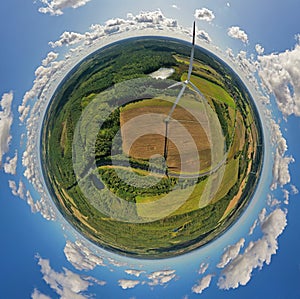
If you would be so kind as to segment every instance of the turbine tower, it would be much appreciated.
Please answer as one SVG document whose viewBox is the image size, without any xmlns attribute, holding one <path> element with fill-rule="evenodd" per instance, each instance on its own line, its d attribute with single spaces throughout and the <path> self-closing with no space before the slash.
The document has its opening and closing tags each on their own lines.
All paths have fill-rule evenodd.
<svg viewBox="0 0 300 299">
<path fill-rule="evenodd" d="M 182 86 L 182 87 L 172 107 L 171 108 L 167 117 L 164 121 L 165 123 L 165 130 L 164 149 L 164 154 L 165 164 L 167 160 L 168 150 L 168 126 L 172 115 L 187 86 L 188 86 L 194 90 L 206 101 L 205 97 L 204 96 L 200 91 L 190 80 L 192 74 L 195 46 L 195 34 L 196 24 L 194 20 L 193 27 L 192 47 L 191 50 L 190 60 L 187 78 L 186 80 L 182 82 L 178 82 L 168 87 L 169 88 L 173 88 L 178 86 Z M 166 176 L 168 176 L 168 168 L 166 163 Z"/>
</svg>

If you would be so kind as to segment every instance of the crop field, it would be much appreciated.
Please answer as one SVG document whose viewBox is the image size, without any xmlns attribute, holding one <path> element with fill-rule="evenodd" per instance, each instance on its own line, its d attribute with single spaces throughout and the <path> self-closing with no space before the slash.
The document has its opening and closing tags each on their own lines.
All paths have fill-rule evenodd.
<svg viewBox="0 0 300 299">
<path fill-rule="evenodd" d="M 178 106 L 174 111 L 168 129 L 169 136 L 167 162 L 168 167 L 175 172 L 181 172 L 182 168 L 181 165 L 184 164 L 184 171 L 190 173 L 198 173 L 210 167 L 211 163 L 211 147 L 210 136 L 207 136 L 206 130 L 203 126 L 207 125 L 207 117 L 201 104 L 196 102 L 198 104 L 197 119 L 188 110 Z M 156 101 L 150 100 L 151 105 L 147 104 L 148 99 L 135 104 L 131 104 L 130 107 L 122 110 L 120 116 L 120 122 L 123 150 L 125 154 L 136 159 L 142 159 L 146 160 L 155 155 L 164 155 L 165 125 L 164 119 L 166 118 L 170 110 L 169 102 L 163 105 L 161 100 L 157 100 L 157 106 Z M 200 168 L 195 169 L 195 165 L 199 164 L 198 163 L 200 157 Z M 151 128 L 152 134 L 144 134 Z"/>
</svg>

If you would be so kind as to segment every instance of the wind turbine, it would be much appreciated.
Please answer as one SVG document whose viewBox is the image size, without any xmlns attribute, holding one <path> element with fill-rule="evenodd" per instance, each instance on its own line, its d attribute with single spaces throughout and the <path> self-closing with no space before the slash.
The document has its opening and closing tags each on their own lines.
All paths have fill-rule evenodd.
<svg viewBox="0 0 300 299">
<path fill-rule="evenodd" d="M 172 115 L 187 86 L 191 87 L 193 89 L 206 101 L 205 97 L 204 96 L 200 91 L 190 80 L 193 68 L 193 64 L 195 47 L 195 34 L 196 24 L 194 20 L 193 27 L 193 32 L 192 45 L 188 73 L 187 78 L 186 80 L 182 82 L 178 82 L 168 87 L 169 88 L 171 88 L 182 85 L 182 87 L 172 107 L 171 108 L 167 117 L 164 121 L 165 123 L 165 131 L 164 150 L 164 154 L 165 164 L 167 160 L 168 148 L 168 126 Z M 168 177 L 168 168 L 166 165 L 166 174 Z"/>
</svg>

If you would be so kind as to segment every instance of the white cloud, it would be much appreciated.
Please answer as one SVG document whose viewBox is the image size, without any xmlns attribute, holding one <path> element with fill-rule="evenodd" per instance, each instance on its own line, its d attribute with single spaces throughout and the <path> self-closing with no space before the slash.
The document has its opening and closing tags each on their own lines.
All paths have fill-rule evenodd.
<svg viewBox="0 0 300 299">
<path fill-rule="evenodd" d="M 108 257 L 107 259 L 111 265 L 115 266 L 116 267 L 121 267 L 126 266 L 128 265 L 124 262 L 118 261 L 112 258 Z"/>
<path fill-rule="evenodd" d="M 139 284 L 140 284 L 140 281 L 136 280 L 128 280 L 122 279 L 118 281 L 119 285 L 122 289 L 131 289 L 135 287 Z"/>
<path fill-rule="evenodd" d="M 239 51 L 237 55 L 235 55 L 232 49 L 228 48 L 226 51 L 227 56 L 244 75 L 252 86 L 258 91 L 258 95 L 256 98 L 257 101 L 259 101 L 264 104 L 268 104 L 270 99 L 263 94 L 262 94 L 260 89 L 260 85 L 258 82 L 257 77 L 258 63 L 256 59 L 255 61 L 254 56 L 252 56 L 248 57 L 247 52 L 243 50 Z"/>
<path fill-rule="evenodd" d="M 65 45 L 74 45 L 79 43 L 84 40 L 85 36 L 85 35 L 79 33 L 66 31 L 64 32 L 63 32 L 58 40 L 54 42 L 49 42 L 49 45 L 53 48 L 57 47 L 61 47 Z"/>
<path fill-rule="evenodd" d="M 262 55 L 264 53 L 264 49 L 260 44 L 256 44 L 255 48 L 257 53 L 257 54 Z"/>
<path fill-rule="evenodd" d="M 26 193 L 26 201 L 29 206 L 30 206 L 32 214 L 33 213 L 39 213 L 47 220 L 52 220 L 52 221 L 56 219 L 56 213 L 55 213 L 53 208 L 50 206 L 44 196 L 38 200 L 36 201 L 35 202 L 29 190 L 27 190 Z"/>
<path fill-rule="evenodd" d="M 77 8 L 85 5 L 91 0 L 40 0 L 40 1 L 44 6 L 39 8 L 39 12 L 46 14 L 48 13 L 52 15 L 61 15 L 63 14 L 63 10 L 67 8 Z"/>
<path fill-rule="evenodd" d="M 267 202 L 268 206 L 272 208 L 280 205 L 281 203 L 281 201 L 280 201 L 272 195 L 269 195 L 268 198 Z"/>
<path fill-rule="evenodd" d="M 198 283 L 199 284 L 194 285 L 192 289 L 193 292 L 197 294 L 201 294 L 205 289 L 209 287 L 212 279 L 213 275 L 210 274 L 206 276 L 201 279 Z"/>
<path fill-rule="evenodd" d="M 42 65 L 45 67 L 49 65 L 53 62 L 58 58 L 59 54 L 51 51 L 51 52 L 48 53 L 46 58 L 43 60 L 42 61 Z"/>
<path fill-rule="evenodd" d="M 30 91 L 26 92 L 23 98 L 22 103 L 18 108 L 18 113 L 19 111 L 20 116 L 19 118 L 21 122 L 24 122 L 28 115 L 30 110 L 30 106 L 28 104 L 29 101 L 34 99 L 38 97 L 38 100 L 43 100 L 44 94 L 48 91 L 47 86 L 49 82 L 50 78 L 51 78 L 62 69 L 66 62 L 63 61 L 54 61 L 53 52 L 50 52 L 47 56 L 42 62 L 42 65 L 37 68 L 35 72 L 35 78 L 33 86 Z M 36 117 L 39 115 L 39 111 L 32 110 L 36 112 Z M 45 63 L 50 63 L 46 65 Z M 55 60 L 58 57 L 56 56 Z M 48 55 L 52 55 L 52 57 L 50 56 Z"/>
<path fill-rule="evenodd" d="M 129 270 L 125 270 L 125 274 L 126 273 L 130 275 L 132 275 L 138 277 L 144 273 L 146 272 L 141 270 L 127 269 Z"/>
<path fill-rule="evenodd" d="M 168 27 L 177 27 L 178 25 L 177 21 L 174 19 L 166 18 L 160 9 L 153 11 L 141 12 L 141 13 L 134 16 L 133 14 L 129 14 L 127 15 L 130 21 L 134 21 L 138 23 L 148 23 L 149 27 L 154 28 L 156 24 L 157 25 L 162 25 Z"/>
<path fill-rule="evenodd" d="M 288 190 L 284 189 L 282 189 L 284 201 L 284 204 L 288 205 L 289 203 L 289 198 L 290 192 Z"/>
<path fill-rule="evenodd" d="M 293 157 L 289 157 L 283 156 L 281 155 L 279 149 L 277 148 L 275 153 L 273 169 L 273 183 L 271 187 L 272 190 L 276 190 L 277 186 L 278 183 L 280 186 L 283 186 L 290 182 L 291 179 L 289 169 L 289 164 L 295 161 Z"/>
<path fill-rule="evenodd" d="M 4 169 L 5 173 L 9 174 L 16 175 L 16 169 L 17 167 L 18 155 L 16 150 L 15 156 L 12 158 L 10 159 L 9 157 L 8 159 L 4 165 Z"/>
<path fill-rule="evenodd" d="M 43 294 L 38 290 L 36 289 L 33 290 L 35 291 L 31 294 L 31 298 L 34 299 L 51 299 L 50 297 Z"/>
<path fill-rule="evenodd" d="M 286 214 L 282 210 L 278 208 L 269 215 L 265 217 L 261 224 L 261 228 L 263 233 L 263 237 L 255 242 L 250 242 L 243 254 L 239 254 L 234 260 L 225 267 L 220 278 L 219 277 L 218 285 L 220 289 L 225 289 L 236 288 L 240 285 L 246 285 L 250 280 L 252 273 L 255 268 L 259 268 L 261 269 L 264 263 L 270 264 L 272 255 L 276 253 L 278 248 L 278 244 L 277 239 L 282 233 L 287 224 Z"/>
<path fill-rule="evenodd" d="M 207 263 L 201 263 L 199 269 L 198 273 L 200 274 L 204 274 L 207 270 L 209 266 L 209 264 Z"/>
<path fill-rule="evenodd" d="M 97 280 L 91 277 L 81 276 L 63 267 L 63 272 L 57 272 L 51 268 L 49 260 L 41 258 L 42 257 L 38 256 L 38 263 L 41 268 L 41 272 L 43 276 L 44 281 L 59 295 L 61 299 L 66 299 L 70 298 L 75 299 L 83 299 L 91 297 L 85 294 L 89 287 L 99 280 Z"/>
<path fill-rule="evenodd" d="M 90 249 L 85 246 L 79 241 L 77 241 L 74 243 L 68 240 L 64 249 L 64 252 L 68 261 L 77 269 L 80 270 L 92 270 L 97 266 L 104 266 L 104 263 L 102 258 L 93 253 Z"/>
<path fill-rule="evenodd" d="M 152 281 L 148 282 L 148 285 L 153 286 L 159 285 L 163 285 L 169 282 L 176 277 L 175 270 L 164 270 L 160 271 L 156 271 L 151 273 L 152 274 L 147 275 L 148 279 Z"/>
<path fill-rule="evenodd" d="M 212 39 L 211 38 L 207 32 L 203 30 L 199 30 L 197 33 L 197 37 L 202 40 L 208 43 L 211 43 Z"/>
<path fill-rule="evenodd" d="M 273 53 L 272 54 L 258 57 L 258 60 L 260 64 L 260 68 L 259 75 L 266 90 L 270 93 L 274 94 L 275 96 L 278 107 L 285 117 L 294 114 L 300 117 L 300 84 L 299 86 L 300 78 L 300 46 L 298 43 L 293 50 L 288 50 L 282 53 L 277 54 Z"/>
<path fill-rule="evenodd" d="M 273 181 L 271 186 L 271 190 L 276 190 L 279 184 L 282 187 L 291 181 L 291 178 L 289 170 L 289 164 L 294 162 L 294 158 L 290 156 L 285 156 L 287 149 L 287 142 L 283 137 L 281 132 L 280 127 L 274 120 L 270 120 L 271 137 L 271 141 L 275 148 L 273 168 L 272 173 L 273 171 Z"/>
<path fill-rule="evenodd" d="M 2 98 L 0 101 L 0 166 L 1 168 L 3 155 L 8 152 L 9 148 L 9 145 L 12 138 L 10 131 L 13 120 L 13 118 L 11 108 L 12 103 L 13 99 L 13 93 L 11 92 L 12 93 L 7 93 L 3 94 Z"/>
<path fill-rule="evenodd" d="M 230 36 L 232 38 L 241 40 L 244 43 L 248 43 L 248 36 L 245 31 L 243 31 L 240 27 L 236 26 L 233 26 L 228 29 L 228 36 Z"/>
<path fill-rule="evenodd" d="M 257 219 L 256 219 L 251 227 L 250 227 L 248 235 L 251 236 L 254 232 L 255 228 L 257 227 L 258 221 Z"/>
<path fill-rule="evenodd" d="M 244 247 L 245 241 L 244 237 L 243 239 L 242 237 L 236 244 L 229 246 L 228 247 L 223 254 L 221 258 L 221 260 L 217 266 L 219 268 L 224 268 L 229 262 L 237 257 L 240 252 L 241 248 Z"/>
<path fill-rule="evenodd" d="M 210 22 L 215 18 L 215 17 L 214 13 L 210 10 L 206 8 L 201 8 L 203 9 L 196 9 L 194 15 L 196 19 L 205 21 Z"/>
<path fill-rule="evenodd" d="M 178 5 L 174 4 L 170 6 L 173 8 L 179 10 L 180 8 L 179 9 Z"/>
<path fill-rule="evenodd" d="M 295 195 L 299 193 L 299 191 L 296 186 L 292 185 L 290 185 L 292 194 Z"/>
<path fill-rule="evenodd" d="M 56 219 L 56 215 L 53 209 L 48 203 L 47 199 L 43 196 L 40 200 L 34 201 L 34 200 L 29 190 L 26 190 L 26 186 L 25 185 L 20 179 L 18 187 L 16 183 L 16 182 L 10 179 L 8 182 L 13 195 L 18 197 L 24 200 L 26 200 L 26 203 L 30 206 L 31 210 L 32 213 L 36 213 L 39 212 L 45 219 L 50 220 L 54 220 Z"/>
<path fill-rule="evenodd" d="M 9 187 L 11 190 L 13 195 L 16 196 L 17 196 L 24 200 L 25 198 L 25 186 L 24 184 L 20 179 L 18 187 L 15 181 L 9 180 L 8 183 L 9 183 Z"/>
</svg>

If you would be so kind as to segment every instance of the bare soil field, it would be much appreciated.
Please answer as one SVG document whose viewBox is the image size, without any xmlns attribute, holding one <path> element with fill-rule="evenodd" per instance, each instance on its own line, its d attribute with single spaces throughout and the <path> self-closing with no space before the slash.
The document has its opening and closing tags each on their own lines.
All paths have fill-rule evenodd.
<svg viewBox="0 0 300 299">
<path fill-rule="evenodd" d="M 187 109 L 177 106 L 168 125 L 168 138 L 167 165 L 171 171 L 180 172 L 196 173 L 211 166 L 211 145 L 204 126 L 207 121 L 204 113 L 199 111 L 196 116 L 191 114 Z M 142 106 L 138 102 L 135 109 L 135 104 L 131 104 L 130 109 L 124 109 L 120 115 L 120 121 L 122 140 L 122 146 L 125 154 L 136 159 L 148 160 L 155 155 L 164 155 L 165 130 L 166 131 L 165 120 L 170 110 L 170 105 Z"/>
</svg>

